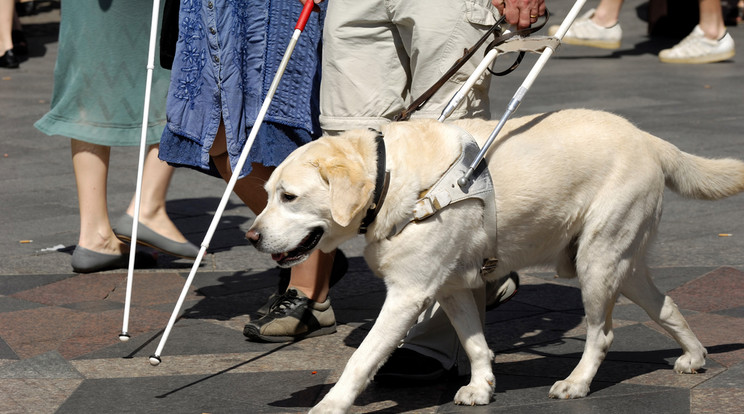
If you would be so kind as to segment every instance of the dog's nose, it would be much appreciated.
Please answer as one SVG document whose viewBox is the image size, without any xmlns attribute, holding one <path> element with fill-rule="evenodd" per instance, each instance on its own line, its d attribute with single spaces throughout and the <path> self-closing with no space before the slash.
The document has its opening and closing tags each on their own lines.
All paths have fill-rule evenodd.
<svg viewBox="0 0 744 414">
<path fill-rule="evenodd" d="M 251 229 L 246 233 L 245 237 L 255 246 L 258 242 L 260 239 L 260 234 L 257 230 Z"/>
</svg>

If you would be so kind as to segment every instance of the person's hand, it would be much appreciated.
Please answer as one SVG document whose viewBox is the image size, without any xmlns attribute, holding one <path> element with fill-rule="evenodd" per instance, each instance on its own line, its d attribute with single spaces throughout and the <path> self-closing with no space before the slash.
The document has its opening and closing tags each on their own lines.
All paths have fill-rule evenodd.
<svg viewBox="0 0 744 414">
<path fill-rule="evenodd" d="M 527 28 L 532 24 L 536 22 L 538 17 L 544 15 L 546 11 L 545 0 L 492 0 L 492 4 L 496 7 L 501 15 L 505 17 L 507 23 L 514 25 L 519 29 Z"/>
</svg>

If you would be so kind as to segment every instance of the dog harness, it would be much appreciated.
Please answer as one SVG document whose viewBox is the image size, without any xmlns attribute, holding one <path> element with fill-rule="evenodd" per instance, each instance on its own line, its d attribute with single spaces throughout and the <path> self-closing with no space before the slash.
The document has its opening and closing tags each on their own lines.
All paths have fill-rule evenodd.
<svg viewBox="0 0 744 414">
<path fill-rule="evenodd" d="M 496 240 L 496 214 L 495 197 L 493 183 L 485 159 L 480 162 L 474 173 L 465 186 L 458 185 L 458 181 L 468 169 L 480 150 L 474 138 L 467 132 L 453 124 L 444 124 L 449 128 L 456 130 L 462 147 L 461 153 L 459 157 L 433 186 L 417 201 L 411 214 L 405 219 L 394 226 L 388 238 L 395 236 L 399 233 L 410 223 L 414 221 L 423 221 L 442 209 L 454 203 L 469 199 L 480 199 L 484 206 L 484 226 L 490 240 Z"/>
</svg>

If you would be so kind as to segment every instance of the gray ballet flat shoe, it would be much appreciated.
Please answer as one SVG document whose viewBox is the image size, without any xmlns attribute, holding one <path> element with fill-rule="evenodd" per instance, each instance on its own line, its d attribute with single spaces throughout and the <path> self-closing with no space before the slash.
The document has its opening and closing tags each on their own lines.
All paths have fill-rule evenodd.
<svg viewBox="0 0 744 414">
<path fill-rule="evenodd" d="M 195 245 L 187 241 L 180 243 L 165 237 L 155 232 L 140 222 L 138 225 L 137 243 L 146 246 L 156 249 L 170 255 L 188 259 L 195 259 L 199 252 L 199 248 Z M 127 242 L 131 242 L 131 233 L 133 222 L 133 217 L 125 213 L 117 222 L 113 229 L 116 236 L 123 241 Z"/>
<path fill-rule="evenodd" d="M 113 255 L 96 252 L 79 246 L 76 246 L 72 256 L 71 264 L 74 272 L 79 273 L 91 273 L 109 270 L 127 268 L 129 263 L 129 254 Z M 156 261 L 152 255 L 142 252 L 136 252 L 135 261 L 135 266 L 139 268 L 148 267 L 155 267 Z"/>
</svg>

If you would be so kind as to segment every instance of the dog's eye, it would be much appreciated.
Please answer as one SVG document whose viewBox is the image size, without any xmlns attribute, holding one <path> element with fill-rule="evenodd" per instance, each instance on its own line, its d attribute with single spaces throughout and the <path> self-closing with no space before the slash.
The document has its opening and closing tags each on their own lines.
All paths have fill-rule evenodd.
<svg viewBox="0 0 744 414">
<path fill-rule="evenodd" d="M 281 200 L 284 202 L 291 202 L 297 198 L 297 196 L 293 194 L 289 193 L 282 193 L 281 196 Z"/>
</svg>

